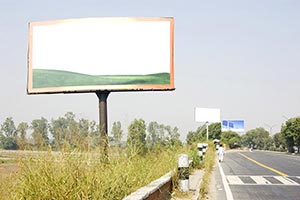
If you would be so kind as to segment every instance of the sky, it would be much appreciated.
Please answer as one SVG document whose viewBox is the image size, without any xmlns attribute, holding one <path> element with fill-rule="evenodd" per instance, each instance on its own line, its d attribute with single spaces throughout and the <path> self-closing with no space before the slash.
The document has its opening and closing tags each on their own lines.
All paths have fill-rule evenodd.
<svg viewBox="0 0 300 200">
<path fill-rule="evenodd" d="M 195 108 L 221 108 L 221 119 L 245 120 L 245 131 L 259 127 L 263 127 L 267 130 L 271 130 L 273 134 L 279 131 L 282 124 L 289 118 L 299 116 L 300 110 L 300 0 L 217 0 L 213 1 L 195 0 L 104 0 L 28 0 L 24 1 L 16 0 L 0 0 L 0 88 L 1 92 L 0 115 L 0 124 L 4 121 L 6 117 L 13 117 L 16 124 L 23 122 L 29 123 L 34 119 L 44 117 L 50 120 L 62 116 L 67 112 L 73 112 L 77 117 L 98 121 L 98 98 L 94 93 L 78 94 L 58 94 L 26 95 L 27 79 L 28 22 L 32 22 L 62 19 L 96 17 L 174 17 L 174 69 L 175 91 L 137 92 L 111 92 L 107 100 L 109 128 L 109 134 L 113 122 L 120 121 L 125 133 L 128 125 L 135 119 L 144 119 L 147 124 L 152 121 L 178 128 L 183 141 L 189 131 L 194 131 L 204 123 L 195 122 Z"/>
</svg>

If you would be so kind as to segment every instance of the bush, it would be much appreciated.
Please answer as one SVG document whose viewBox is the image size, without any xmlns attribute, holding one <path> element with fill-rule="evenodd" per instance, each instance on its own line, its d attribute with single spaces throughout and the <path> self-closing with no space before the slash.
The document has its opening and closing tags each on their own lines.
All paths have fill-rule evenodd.
<svg viewBox="0 0 300 200">
<path fill-rule="evenodd" d="M 190 149 L 189 157 L 193 160 L 191 166 L 192 169 L 199 169 L 203 167 L 203 161 L 202 163 L 200 157 L 198 153 L 198 149 L 193 146 L 191 150 Z"/>
</svg>

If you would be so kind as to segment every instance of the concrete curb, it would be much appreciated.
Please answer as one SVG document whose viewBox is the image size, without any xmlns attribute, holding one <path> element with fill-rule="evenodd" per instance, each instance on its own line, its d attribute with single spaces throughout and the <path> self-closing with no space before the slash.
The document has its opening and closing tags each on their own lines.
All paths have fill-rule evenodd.
<svg viewBox="0 0 300 200">
<path fill-rule="evenodd" d="M 136 191 L 132 193 L 128 196 L 122 199 L 125 200 L 164 200 L 171 196 L 172 188 L 172 173 L 170 172 L 166 174 L 158 179 L 155 180 L 146 186 L 140 188 Z"/>
</svg>

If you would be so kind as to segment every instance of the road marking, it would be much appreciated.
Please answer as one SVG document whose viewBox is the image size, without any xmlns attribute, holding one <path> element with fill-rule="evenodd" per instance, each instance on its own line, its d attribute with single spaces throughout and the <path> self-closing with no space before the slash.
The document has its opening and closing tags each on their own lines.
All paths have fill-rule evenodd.
<svg viewBox="0 0 300 200">
<path fill-rule="evenodd" d="M 281 182 L 286 185 L 299 185 L 299 184 L 292 180 L 285 177 L 278 176 L 274 176 L 274 178 L 275 178 Z"/>
<path fill-rule="evenodd" d="M 280 175 L 281 176 L 288 176 L 288 175 L 280 171 L 270 167 L 259 162 L 241 153 L 239 153 L 240 155 L 251 161 L 260 166 L 270 170 L 271 171 L 272 171 Z"/>
<path fill-rule="evenodd" d="M 300 186 L 300 184 L 293 180 L 291 179 L 297 178 L 299 177 L 294 176 L 289 177 L 277 176 L 250 176 L 240 175 L 236 176 L 231 175 L 227 176 L 226 177 L 229 185 L 269 185 L 288 186 Z M 254 181 L 249 181 L 249 179 L 252 180 Z"/>
<path fill-rule="evenodd" d="M 227 179 L 229 184 L 243 184 L 243 181 L 237 176 L 226 176 Z"/>
<path fill-rule="evenodd" d="M 217 161 L 219 169 L 222 179 L 222 180 L 224 187 L 226 195 L 226 199 L 229 200 L 234 200 L 233 197 L 232 193 L 230 189 L 227 180 L 226 182 L 226 178 L 223 170 L 219 162 Z"/>
<path fill-rule="evenodd" d="M 250 176 L 252 180 L 253 179 L 257 184 L 270 184 L 272 183 L 268 181 L 268 180 L 261 176 Z"/>
</svg>

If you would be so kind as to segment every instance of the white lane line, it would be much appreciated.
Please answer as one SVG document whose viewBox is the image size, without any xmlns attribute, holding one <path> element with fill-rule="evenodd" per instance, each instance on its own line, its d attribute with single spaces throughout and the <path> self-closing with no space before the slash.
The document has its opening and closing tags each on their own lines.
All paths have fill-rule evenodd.
<svg viewBox="0 0 300 200">
<path fill-rule="evenodd" d="M 226 178 L 222 168 L 219 162 L 217 161 L 219 167 L 220 175 L 221 173 L 222 180 L 224 187 L 226 195 L 226 199 L 229 200 L 234 200 L 233 197 L 232 193 L 228 184 L 226 180 Z"/>
<path fill-rule="evenodd" d="M 298 183 L 292 180 L 287 178 L 287 177 L 278 176 L 274 176 L 274 178 L 278 180 L 284 184 L 285 185 L 300 185 Z"/>
<path fill-rule="evenodd" d="M 226 176 L 227 179 L 229 184 L 236 185 L 244 184 L 242 180 L 237 176 Z"/>
<path fill-rule="evenodd" d="M 252 180 L 253 180 L 258 184 L 263 184 L 261 185 L 266 184 L 270 184 L 272 183 L 263 177 L 261 176 L 250 176 Z"/>
</svg>

